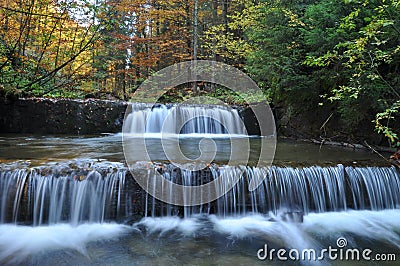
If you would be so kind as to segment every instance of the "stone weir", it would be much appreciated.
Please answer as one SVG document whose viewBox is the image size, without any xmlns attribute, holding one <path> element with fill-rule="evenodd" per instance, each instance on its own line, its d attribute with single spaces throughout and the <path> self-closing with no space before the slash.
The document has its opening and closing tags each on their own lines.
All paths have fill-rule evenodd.
<svg viewBox="0 0 400 266">
<path fill-rule="evenodd" d="M 116 133 L 121 132 L 125 113 L 129 103 L 122 101 L 98 100 L 92 99 L 82 100 L 60 99 L 34 98 L 22 99 L 14 100 L 0 99 L 0 133 L 50 134 L 87 135 L 105 133 Z M 238 114 L 242 119 L 247 131 L 248 135 L 259 135 L 260 132 L 258 124 L 253 112 L 250 108 L 242 108 L 238 106 L 231 107 L 238 110 Z M 148 110 L 152 105 L 141 103 L 133 103 L 135 109 Z M 159 110 L 160 115 L 173 104 L 167 105 L 157 104 L 152 107 Z M 210 109 L 211 105 L 204 105 L 204 109 Z M 197 105 L 194 107 L 201 107 L 202 105 Z"/>
<path fill-rule="evenodd" d="M 400 208 L 400 171 L 394 167 L 356 167 L 339 165 L 327 167 L 314 166 L 304 167 L 276 167 L 261 168 L 245 166 L 228 166 L 210 165 L 201 170 L 195 171 L 182 170 L 170 164 L 150 164 L 146 162 L 139 162 L 134 165 L 132 173 L 121 163 L 80 159 L 65 162 L 51 163 L 35 167 L 22 163 L 0 164 L 0 223 L 10 223 L 38 225 L 61 223 L 79 224 L 89 222 L 98 222 L 115 221 L 124 223 L 138 220 L 145 216 L 170 216 L 189 217 L 195 215 L 240 216 L 253 213 L 266 214 L 274 214 L 296 212 L 300 213 L 342 211 L 351 209 L 358 210 L 379 210 Z M 134 180 L 138 176 L 147 178 L 149 184 L 160 178 L 188 186 L 201 185 L 219 178 L 223 181 L 218 183 L 224 187 L 238 176 L 238 182 L 225 195 L 214 201 L 202 205 L 185 207 L 166 204 L 152 197 Z M 262 185 L 250 192 L 247 186 L 254 177 L 263 179 Z M 190 193 L 184 197 L 190 202 Z M 173 191 L 169 191 L 171 197 L 175 196 Z"/>
<path fill-rule="evenodd" d="M 123 102 L 100 100 L 82 100 L 60 99 L 32 98 L 33 99 L 0 100 L 0 133 L 18 133 L 41 134 L 82 134 L 116 133 L 121 131 L 124 115 L 127 106 L 127 102 Z"/>
</svg>

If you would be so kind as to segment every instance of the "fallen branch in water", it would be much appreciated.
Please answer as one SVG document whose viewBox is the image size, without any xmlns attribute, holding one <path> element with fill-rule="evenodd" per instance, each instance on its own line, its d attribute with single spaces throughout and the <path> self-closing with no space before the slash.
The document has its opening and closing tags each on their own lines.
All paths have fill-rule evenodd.
<svg viewBox="0 0 400 266">
<path fill-rule="evenodd" d="M 384 156 L 378 151 L 370 145 L 366 142 L 368 141 L 364 141 L 364 144 L 375 153 L 386 161 L 393 165 L 398 166 L 396 167 L 400 167 L 400 165 L 397 161 L 388 159 Z"/>
<path fill-rule="evenodd" d="M 319 141 L 315 139 L 311 139 L 311 142 L 317 144 L 321 145 L 319 146 L 326 145 L 337 146 L 349 148 L 356 149 L 365 149 L 365 146 L 364 146 L 360 144 L 354 144 L 342 142 L 327 141 L 325 140 Z"/>
<path fill-rule="evenodd" d="M 391 156 L 390 155 L 390 160 L 392 160 L 396 166 L 400 168 L 400 149 L 398 150 Z"/>
<path fill-rule="evenodd" d="M 342 142 L 329 141 L 324 139 L 321 141 L 315 139 L 311 139 L 307 140 L 308 139 L 304 139 L 301 141 L 306 141 L 310 142 L 310 141 L 315 144 L 322 145 L 320 146 L 325 145 L 342 147 L 356 149 L 361 149 L 365 150 L 367 149 L 371 150 L 372 147 L 365 142 L 364 141 L 364 146 L 363 144 L 359 144 Z M 394 148 L 379 146 L 374 146 L 374 150 L 378 152 L 393 153 L 396 151 Z"/>
</svg>

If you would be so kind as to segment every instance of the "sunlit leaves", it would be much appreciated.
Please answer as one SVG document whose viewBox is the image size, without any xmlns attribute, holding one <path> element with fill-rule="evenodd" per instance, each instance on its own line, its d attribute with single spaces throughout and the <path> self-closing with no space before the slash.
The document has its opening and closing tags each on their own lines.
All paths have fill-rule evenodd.
<svg viewBox="0 0 400 266">
<path fill-rule="evenodd" d="M 375 125 L 376 128 L 379 133 L 383 133 L 392 143 L 397 143 L 397 146 L 400 146 L 399 137 L 398 133 L 396 133 L 396 131 L 392 129 L 387 125 L 389 125 L 391 120 L 396 119 L 396 117 L 399 113 L 400 107 L 400 100 L 399 100 L 395 102 L 389 107 L 382 112 L 376 114 L 376 117 L 374 121 Z"/>
<path fill-rule="evenodd" d="M 45 0 L 23 2 L 9 1 L 0 1 L 0 37 L 5 49 L 0 51 L 3 62 L 0 66 L 0 76 L 5 90 L 14 93 L 32 95 L 44 95 L 63 86 L 65 90 L 72 85 L 79 86 L 82 76 L 90 72 L 90 64 L 88 64 L 89 52 L 89 44 L 94 41 L 91 24 L 79 14 L 80 19 L 72 19 L 77 16 L 76 11 L 86 2 L 82 1 L 75 4 Z"/>
</svg>

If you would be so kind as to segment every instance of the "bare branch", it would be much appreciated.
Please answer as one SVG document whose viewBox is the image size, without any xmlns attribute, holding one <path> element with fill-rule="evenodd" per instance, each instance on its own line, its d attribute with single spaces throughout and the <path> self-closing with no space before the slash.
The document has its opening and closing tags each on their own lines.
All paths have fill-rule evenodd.
<svg viewBox="0 0 400 266">
<path fill-rule="evenodd" d="M 62 14 L 61 16 L 57 16 L 50 14 L 44 14 L 36 13 L 29 11 L 19 10 L 3 6 L 0 6 L 0 9 L 2 9 L 13 12 L 23 14 L 34 16 L 51 17 L 49 18 L 60 19 L 62 18 Z"/>
<path fill-rule="evenodd" d="M 86 43 L 77 53 L 72 56 L 66 61 L 51 71 L 44 75 L 25 85 L 21 87 L 27 90 L 25 91 L 30 91 L 34 89 L 30 87 L 33 85 L 43 81 L 52 76 L 72 62 L 90 46 L 93 42 L 95 38 L 97 31 L 97 29 Z M 45 83 L 49 82 L 48 81 L 48 80 L 44 82 Z"/>
</svg>

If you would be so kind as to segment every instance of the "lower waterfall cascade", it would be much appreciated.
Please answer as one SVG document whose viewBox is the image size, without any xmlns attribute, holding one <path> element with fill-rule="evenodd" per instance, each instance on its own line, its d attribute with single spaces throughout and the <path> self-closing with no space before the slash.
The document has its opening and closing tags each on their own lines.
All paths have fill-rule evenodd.
<svg viewBox="0 0 400 266">
<path fill-rule="evenodd" d="M 152 167 L 145 163 L 137 163 L 135 174 L 145 174 L 150 181 L 162 174 L 165 179 L 177 183 L 188 185 L 199 185 L 219 177 L 228 182 L 234 177 L 239 175 L 239 180 L 230 191 L 217 200 L 200 206 L 182 207 L 162 203 L 146 193 L 136 183 L 131 174 L 122 163 L 98 162 L 91 160 L 75 161 L 53 164 L 36 167 L 15 167 L 15 165 L 2 165 L 0 171 L 0 190 L 1 194 L 0 215 L 0 223 L 10 223 L 40 225 L 66 222 L 77 225 L 86 222 L 101 222 L 117 220 L 122 221 L 136 215 L 153 217 L 176 216 L 188 218 L 197 214 L 213 214 L 219 217 L 240 216 L 251 214 L 276 214 L 283 211 L 313 213 L 333 212 L 351 210 L 379 210 L 400 208 L 400 177 L 398 169 L 394 167 L 357 167 L 340 165 L 327 167 L 315 166 L 297 168 L 276 166 L 260 168 L 245 166 L 225 166 L 211 165 L 201 170 L 195 171 L 184 170 L 168 164 Z M 252 178 L 263 178 L 263 183 L 251 193 L 247 187 Z"/>
</svg>

